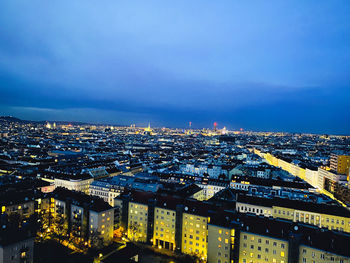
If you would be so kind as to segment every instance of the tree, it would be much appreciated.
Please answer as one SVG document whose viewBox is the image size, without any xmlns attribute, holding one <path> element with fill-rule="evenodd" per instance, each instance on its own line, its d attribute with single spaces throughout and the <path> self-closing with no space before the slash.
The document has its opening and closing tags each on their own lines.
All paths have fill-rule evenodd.
<svg viewBox="0 0 350 263">
<path fill-rule="evenodd" d="M 41 242 L 51 237 L 52 233 L 52 232 L 50 229 L 53 217 L 52 217 L 51 213 L 42 211 L 37 214 L 37 237 L 36 236 L 37 241 Z"/>
<path fill-rule="evenodd" d="M 55 239 L 61 244 L 65 241 L 69 242 L 70 241 L 70 237 L 68 229 L 68 224 L 66 219 L 65 221 L 65 217 L 62 215 L 57 214 L 53 219 L 52 221 L 52 225 L 53 237 Z"/>
<path fill-rule="evenodd" d="M 132 222 L 134 223 L 129 224 L 128 229 L 128 237 L 129 239 L 134 241 L 138 241 L 139 233 L 139 226 L 136 222 Z"/>
<path fill-rule="evenodd" d="M 101 233 L 98 231 L 94 230 L 90 235 L 90 242 L 92 247 L 96 249 L 101 249 L 104 245 L 104 241 L 102 237 L 101 238 Z"/>
</svg>

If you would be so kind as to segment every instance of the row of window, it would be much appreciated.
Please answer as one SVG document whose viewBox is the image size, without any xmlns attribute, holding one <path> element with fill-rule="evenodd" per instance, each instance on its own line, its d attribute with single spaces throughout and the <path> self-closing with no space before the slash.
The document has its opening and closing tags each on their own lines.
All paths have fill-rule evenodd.
<svg viewBox="0 0 350 263">
<path fill-rule="evenodd" d="M 237 207 L 237 210 L 243 212 L 250 212 L 264 214 L 262 213 L 267 214 L 271 214 L 271 211 L 266 209 L 256 208 L 253 207 L 253 208 L 245 206 L 239 206 L 241 207 Z"/>
<path fill-rule="evenodd" d="M 266 239 L 265 242 L 266 245 L 269 245 L 270 244 L 270 240 Z M 283 250 L 285 248 L 285 244 L 281 243 L 280 246 Z M 262 239 L 260 238 L 258 238 L 257 241 L 258 243 L 262 243 Z M 247 235 L 243 235 L 243 239 L 246 240 L 248 239 Z M 272 243 L 274 247 L 277 247 L 277 242 L 274 242 Z M 255 239 L 255 237 L 253 236 L 249 239 L 252 241 L 256 240 Z"/>
<path fill-rule="evenodd" d="M 280 263 L 286 263 L 285 260 L 277 260 L 276 258 L 272 258 L 272 262 L 268 256 L 265 256 L 264 259 L 265 262 Z M 247 259 L 243 258 L 242 262 L 245 263 L 254 263 L 254 261 L 250 259 Z M 262 255 L 258 254 L 257 257 L 258 259 L 262 259 Z M 254 257 L 253 253 L 250 253 L 250 256 L 251 258 Z"/>
</svg>

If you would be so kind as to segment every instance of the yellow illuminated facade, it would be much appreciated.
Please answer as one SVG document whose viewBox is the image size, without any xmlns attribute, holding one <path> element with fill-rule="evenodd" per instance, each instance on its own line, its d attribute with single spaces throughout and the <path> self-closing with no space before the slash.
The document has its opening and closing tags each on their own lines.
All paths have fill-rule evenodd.
<svg viewBox="0 0 350 263">
<path fill-rule="evenodd" d="M 350 156 L 346 155 L 337 155 L 333 154 L 331 155 L 330 164 L 330 168 L 334 171 L 339 174 L 345 174 L 349 176 L 350 160 Z"/>
<path fill-rule="evenodd" d="M 208 225 L 208 262 L 210 263 L 214 262 L 227 263 L 234 263 L 233 258 L 232 260 L 231 255 L 235 245 L 235 230 L 224 226 Z"/>
<path fill-rule="evenodd" d="M 270 207 L 258 206 L 258 205 L 236 202 L 236 209 L 238 212 L 245 213 L 253 213 L 258 215 L 262 215 L 266 217 L 271 217 L 273 213 L 273 209 Z"/>
<path fill-rule="evenodd" d="M 284 170 L 295 176 L 300 178 L 304 180 L 314 187 L 318 187 L 318 183 L 317 179 L 318 175 L 317 172 L 307 169 L 302 168 L 297 165 L 278 158 L 269 153 L 262 153 L 254 148 L 254 152 L 262 158 L 263 158 L 271 165 L 276 166 L 274 167 L 279 167 Z"/>
<path fill-rule="evenodd" d="M 171 250 L 175 250 L 175 226 L 176 214 L 174 210 L 173 210 L 155 207 L 154 218 L 154 225 L 153 244 L 159 248 L 163 248 Z"/>
<path fill-rule="evenodd" d="M 147 242 L 147 237 L 148 215 L 148 207 L 147 205 L 131 202 L 129 202 L 128 224 L 128 231 L 127 233 L 130 240 L 141 242 Z"/>
<path fill-rule="evenodd" d="M 247 232 L 241 232 L 240 239 L 239 259 L 239 263 L 265 262 L 278 263 L 288 263 L 288 241 L 278 239 L 260 235 L 254 234 Z"/>
<path fill-rule="evenodd" d="M 328 214 L 315 213 L 307 211 L 281 207 L 275 206 L 273 208 L 273 218 L 281 218 L 291 220 L 294 222 L 301 222 L 327 228 L 331 230 L 337 230 L 346 232 L 350 233 L 350 218 L 339 216 L 332 215 Z"/>
<path fill-rule="evenodd" d="M 195 255 L 203 259 L 207 259 L 207 217 L 199 216 L 186 213 L 183 213 L 182 236 L 182 240 L 181 251 L 186 254 Z"/>
<path fill-rule="evenodd" d="M 345 263 L 350 262 L 350 259 L 329 252 L 306 246 L 303 245 L 299 247 L 299 263 Z"/>
<path fill-rule="evenodd" d="M 199 201 L 204 201 L 208 199 L 206 196 L 206 193 L 204 189 L 201 190 L 192 195 L 191 197 Z"/>
</svg>

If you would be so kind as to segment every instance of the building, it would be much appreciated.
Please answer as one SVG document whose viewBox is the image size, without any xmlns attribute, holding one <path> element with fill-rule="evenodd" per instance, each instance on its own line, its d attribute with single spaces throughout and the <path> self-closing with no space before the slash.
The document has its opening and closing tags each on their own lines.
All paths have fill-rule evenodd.
<svg viewBox="0 0 350 263">
<path fill-rule="evenodd" d="M 205 210 L 197 210 L 193 207 L 191 208 L 188 204 L 184 207 L 184 211 L 182 215 L 182 228 L 181 249 L 182 253 L 191 255 L 195 255 L 203 260 L 207 258 L 207 250 L 208 222 L 208 218 L 207 214 Z"/>
<path fill-rule="evenodd" d="M 233 225 L 225 222 L 214 221 L 208 225 L 208 262 L 215 262 L 226 263 L 235 262 L 234 252 L 235 244 L 234 246 L 235 240 L 235 229 Z"/>
<path fill-rule="evenodd" d="M 342 182 L 346 182 L 346 175 L 344 174 L 338 174 L 331 171 L 329 171 L 319 167 L 318 170 L 318 183 L 317 181 L 318 187 L 319 189 L 328 191 L 329 192 L 333 193 L 335 188 L 337 184 Z"/>
<path fill-rule="evenodd" d="M 103 180 L 97 180 L 91 183 L 89 191 L 90 195 L 98 196 L 107 202 L 112 206 L 114 206 L 114 199 L 122 192 L 126 189 L 137 189 L 142 190 L 148 192 L 155 192 L 159 190 L 162 186 L 157 182 L 158 178 L 153 177 L 146 173 L 139 173 L 134 176 L 119 175 L 107 178 Z"/>
<path fill-rule="evenodd" d="M 34 236 L 27 236 L 19 235 L 16 232 L 14 239 L 9 236 L 5 238 L 0 240 L 0 263 L 27 263 L 32 263 L 34 262 L 33 258 L 34 254 Z"/>
<path fill-rule="evenodd" d="M 87 177 L 77 178 L 69 178 L 71 177 L 63 178 L 54 178 L 54 183 L 55 187 L 61 187 L 65 188 L 69 190 L 75 191 L 82 192 L 86 194 L 89 194 L 89 188 L 94 179 L 89 176 L 85 176 Z"/>
<path fill-rule="evenodd" d="M 338 154 L 332 153 L 330 159 L 330 166 L 331 170 L 338 174 L 344 174 L 348 176 L 348 180 L 349 178 L 350 159 L 350 155 Z"/>
<path fill-rule="evenodd" d="M 165 202 L 162 205 L 158 204 L 155 209 L 154 214 L 154 226 L 153 243 L 156 247 L 163 248 L 170 250 L 175 250 L 176 246 L 175 239 L 175 234 L 176 214 L 175 207 Z"/>
<path fill-rule="evenodd" d="M 300 203 L 296 203 L 299 209 L 289 207 L 278 199 L 255 200 L 246 196 L 237 199 L 236 210 L 232 203 L 218 200 L 200 201 L 187 197 L 180 197 L 175 195 L 162 193 L 156 194 L 137 191 L 132 191 L 118 196 L 115 203 L 120 207 L 121 216 L 125 222 L 128 238 L 132 240 L 151 244 L 159 249 L 175 250 L 197 257 L 210 263 L 253 262 L 304 263 L 309 262 L 348 262 L 350 254 L 345 244 L 350 241 L 350 236 L 345 229 L 350 222 L 346 221 L 350 218 L 348 214 L 342 214 L 344 221 L 338 220 L 338 227 L 329 227 L 332 213 L 336 213 L 340 216 L 339 211 L 334 211 L 330 208 L 323 212 L 319 211 L 319 225 L 314 224 L 317 220 L 315 215 L 301 215 L 299 211 L 302 211 Z M 311 210 L 316 208 L 310 202 Z M 325 229 L 327 223 L 330 230 Z M 343 240 L 341 244 L 337 241 Z M 317 237 L 322 235 L 322 239 Z M 339 226 L 343 225 L 344 229 Z"/>
<path fill-rule="evenodd" d="M 111 242 L 113 237 L 114 223 L 114 210 L 110 205 L 99 198 L 89 196 L 79 192 L 71 191 L 61 188 L 57 188 L 52 194 L 52 201 L 54 204 L 54 218 L 62 218 L 61 225 L 63 224 L 67 228 L 67 232 L 76 237 L 82 238 L 85 240 L 91 240 L 97 237 L 103 240 L 103 242 L 107 244 Z"/>
<path fill-rule="evenodd" d="M 143 243 L 147 242 L 148 219 L 148 205 L 146 204 L 139 203 L 130 201 L 129 206 L 127 234 L 129 239 L 134 241 L 143 242 Z"/>
</svg>

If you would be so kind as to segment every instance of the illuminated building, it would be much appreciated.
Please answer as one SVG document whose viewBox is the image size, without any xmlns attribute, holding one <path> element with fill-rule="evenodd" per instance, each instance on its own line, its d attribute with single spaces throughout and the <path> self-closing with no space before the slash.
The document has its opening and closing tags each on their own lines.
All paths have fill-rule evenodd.
<svg viewBox="0 0 350 263">
<path fill-rule="evenodd" d="M 128 224 L 127 233 L 129 239 L 134 241 L 143 242 L 147 242 L 148 217 L 148 206 L 144 204 L 132 202 L 129 202 Z"/>
<path fill-rule="evenodd" d="M 244 195 L 237 195 L 236 208 L 239 213 L 251 213 L 267 217 L 279 218 L 289 220 L 293 222 L 301 222 L 316 226 L 320 228 L 327 228 L 331 230 L 336 230 L 350 233 L 350 213 L 345 207 L 324 204 L 320 204 L 313 202 L 307 202 L 299 200 L 291 200 L 284 198 L 267 198 Z"/>
<path fill-rule="evenodd" d="M 259 235 L 243 231 L 241 233 L 240 240 L 241 248 L 239 258 L 239 262 L 257 262 L 261 260 L 268 262 L 281 263 L 288 263 L 288 241 L 285 241 L 278 238 L 274 238 L 267 235 Z"/>
<path fill-rule="evenodd" d="M 208 262 L 218 262 L 225 263 L 236 262 L 234 253 L 235 245 L 235 229 L 232 225 L 221 222 L 213 222 L 208 225 Z"/>
<path fill-rule="evenodd" d="M 342 155 L 334 154 L 335 153 L 331 154 L 330 162 L 330 166 L 331 170 L 338 174 L 346 174 L 348 177 L 349 180 L 350 157 L 350 155 Z"/>
<path fill-rule="evenodd" d="M 89 214 L 90 234 L 92 234 L 97 233 L 107 245 L 108 244 L 112 241 L 113 236 L 114 222 L 114 209 L 100 209 L 99 207 L 95 207 L 89 210 Z"/>
<path fill-rule="evenodd" d="M 158 249 L 177 250 L 183 253 L 195 256 L 210 263 L 253 262 L 274 262 L 278 263 L 297 262 L 323 262 L 347 262 L 342 260 L 348 260 L 350 255 L 346 243 L 350 239 L 350 235 L 344 232 L 332 231 L 313 226 L 311 221 L 292 220 L 300 212 L 290 209 L 273 206 L 271 215 L 261 205 L 250 205 L 250 212 L 243 202 L 238 204 L 239 210 L 235 211 L 229 203 L 219 205 L 218 200 L 203 202 L 191 199 L 168 196 L 161 194 L 154 194 L 138 192 L 132 192 L 115 198 L 127 209 L 121 208 L 122 213 L 126 213 L 126 219 L 128 226 L 128 237 L 132 240 L 149 243 Z M 303 218 L 311 219 L 311 215 L 307 216 L 304 213 Z M 247 212 L 241 211 L 242 207 L 247 208 Z M 147 231 L 147 238 L 143 237 Z M 260 215 L 251 215 L 255 212 Z M 348 220 L 344 223 L 349 224 Z M 320 261 L 315 258 L 319 257 Z"/>
<path fill-rule="evenodd" d="M 69 178 L 67 175 L 67 178 L 55 178 L 54 181 L 54 185 L 57 187 L 61 187 L 65 188 L 69 190 L 82 192 L 86 194 L 89 194 L 89 188 L 94 179 L 89 177 L 79 178 Z"/>
<path fill-rule="evenodd" d="M 154 227 L 153 244 L 157 247 L 159 247 L 171 250 L 175 250 L 176 245 L 175 244 L 175 223 L 176 218 L 175 214 L 175 210 L 170 209 L 166 208 L 162 208 L 157 206 L 154 212 Z M 167 203 L 163 203 L 164 207 L 167 207 Z"/>
<path fill-rule="evenodd" d="M 197 214 L 199 213 L 194 214 L 188 213 L 188 209 L 187 205 L 184 209 L 185 211 L 182 216 L 182 242 L 181 249 L 182 253 L 189 254 L 194 254 L 201 258 L 205 259 L 207 256 L 207 226 L 208 216 L 201 216 Z"/>
<path fill-rule="evenodd" d="M 319 167 L 318 170 L 318 185 L 319 189 L 328 191 L 329 192 L 333 193 L 337 183 L 341 182 L 341 181 L 345 182 L 346 180 L 346 175 L 344 174 L 338 174 L 331 171 L 329 171 Z"/>
<path fill-rule="evenodd" d="M 63 219 L 69 232 L 76 237 L 80 237 L 86 240 L 89 240 L 91 236 L 98 236 L 107 244 L 111 242 L 113 237 L 114 219 L 114 209 L 101 199 L 92 197 L 81 193 L 67 190 L 62 188 L 58 188 L 53 193 L 51 201 L 54 206 L 54 217 L 59 217 Z"/>
</svg>

